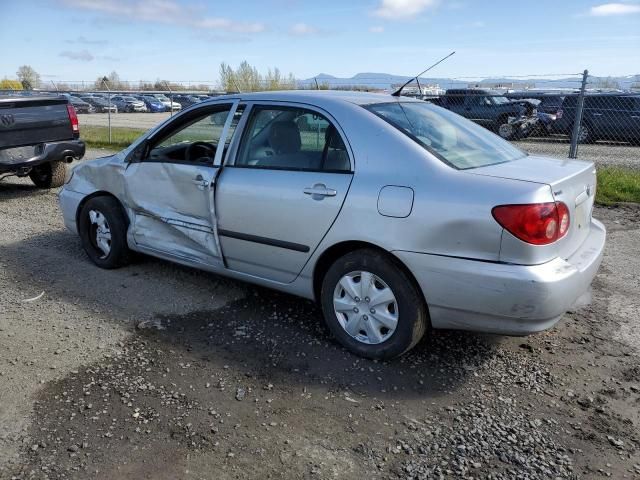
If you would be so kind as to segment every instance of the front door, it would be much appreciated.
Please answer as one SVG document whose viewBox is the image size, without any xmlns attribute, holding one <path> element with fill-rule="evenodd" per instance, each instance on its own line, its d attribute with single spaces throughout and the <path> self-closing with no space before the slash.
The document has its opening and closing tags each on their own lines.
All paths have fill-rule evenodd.
<svg viewBox="0 0 640 480">
<path fill-rule="evenodd" d="M 230 139 L 239 114 L 235 102 L 220 105 L 208 106 L 183 114 L 150 137 L 144 147 L 140 160 L 129 164 L 125 173 L 127 205 L 133 212 L 131 231 L 135 242 L 142 250 L 161 253 L 187 262 L 221 266 L 221 256 L 215 230 L 215 214 L 213 198 L 215 182 L 221 159 L 225 150 L 225 138 Z M 220 122 L 221 115 L 225 120 Z"/>
<path fill-rule="evenodd" d="M 252 106 L 242 138 L 236 153 L 223 168 L 217 183 L 216 200 L 220 240 L 227 267 L 233 270 L 284 283 L 293 282 L 335 220 L 342 206 L 352 179 L 352 163 L 343 137 L 327 114 L 307 107 L 262 104 Z"/>
</svg>

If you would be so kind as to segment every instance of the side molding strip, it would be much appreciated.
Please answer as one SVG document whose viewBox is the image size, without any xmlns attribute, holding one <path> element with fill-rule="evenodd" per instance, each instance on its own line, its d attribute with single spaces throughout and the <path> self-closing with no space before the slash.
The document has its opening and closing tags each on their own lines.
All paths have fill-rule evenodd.
<svg viewBox="0 0 640 480">
<path fill-rule="evenodd" d="M 221 236 L 267 245 L 305 253 L 310 252 L 310 247 L 308 246 L 291 242 L 248 234 L 230 231 L 222 229 L 218 229 L 218 234 Z"/>
</svg>

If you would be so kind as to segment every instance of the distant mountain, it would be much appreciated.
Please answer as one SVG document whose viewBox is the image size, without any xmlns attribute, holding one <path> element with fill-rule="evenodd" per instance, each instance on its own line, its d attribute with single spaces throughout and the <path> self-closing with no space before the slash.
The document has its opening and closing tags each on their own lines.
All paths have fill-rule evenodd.
<svg viewBox="0 0 640 480">
<path fill-rule="evenodd" d="M 473 79 L 455 79 L 439 77 L 429 77 L 419 78 L 422 85 L 439 85 L 442 89 L 455 88 L 464 88 L 470 86 L 483 86 L 492 87 L 503 86 L 511 88 L 562 89 L 580 89 L 581 76 L 556 79 L 536 78 L 514 78 L 504 77 Z M 328 84 L 330 88 L 362 87 L 371 89 L 388 90 L 409 80 L 411 77 L 386 73 L 362 72 L 348 78 L 322 73 L 314 77 L 297 81 L 300 86 L 310 88 L 314 86 L 316 81 L 320 84 Z M 619 88 L 623 90 L 628 90 L 632 88 L 640 89 L 640 74 L 620 77 L 589 77 L 588 88 Z"/>
</svg>

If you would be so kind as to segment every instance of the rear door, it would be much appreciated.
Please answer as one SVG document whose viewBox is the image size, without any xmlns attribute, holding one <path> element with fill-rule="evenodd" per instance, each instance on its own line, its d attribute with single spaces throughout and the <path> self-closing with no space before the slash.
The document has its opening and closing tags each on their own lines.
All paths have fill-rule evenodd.
<svg viewBox="0 0 640 480">
<path fill-rule="evenodd" d="M 345 139 L 336 122 L 325 112 L 310 106 L 287 103 L 259 103 L 252 106 L 242 138 L 228 164 L 224 166 L 218 181 L 216 200 L 220 240 L 226 264 L 230 269 L 263 278 L 285 283 L 293 282 L 335 220 L 342 206 L 352 179 L 352 158 Z"/>
<path fill-rule="evenodd" d="M 180 116 L 153 135 L 146 144 L 140 160 L 129 164 L 125 172 L 128 207 L 133 211 L 132 230 L 134 241 L 143 250 L 165 254 L 180 260 L 217 266 L 222 265 L 219 245 L 216 232 L 215 211 L 213 197 L 217 173 L 228 143 L 224 141 L 231 138 L 241 110 L 236 101 L 204 107 Z M 213 114 L 226 116 L 223 125 L 216 124 L 210 119 Z"/>
</svg>

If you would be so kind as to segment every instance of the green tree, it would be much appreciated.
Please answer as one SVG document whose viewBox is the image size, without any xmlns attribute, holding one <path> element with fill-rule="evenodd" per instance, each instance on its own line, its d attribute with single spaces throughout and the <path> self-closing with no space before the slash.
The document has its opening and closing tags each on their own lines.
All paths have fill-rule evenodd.
<svg viewBox="0 0 640 480">
<path fill-rule="evenodd" d="M 219 84 L 221 89 L 230 92 L 235 92 L 239 90 L 243 92 L 270 90 L 296 89 L 296 84 L 295 77 L 291 73 L 285 78 L 278 68 L 268 69 L 267 73 L 263 75 L 254 67 L 244 60 L 235 70 L 225 62 L 221 63 L 219 70 Z"/>
<path fill-rule="evenodd" d="M 31 90 L 39 87 L 40 81 L 40 76 L 30 65 L 24 65 L 19 67 L 16 74 L 18 79 L 22 85 L 25 90 Z"/>
</svg>

